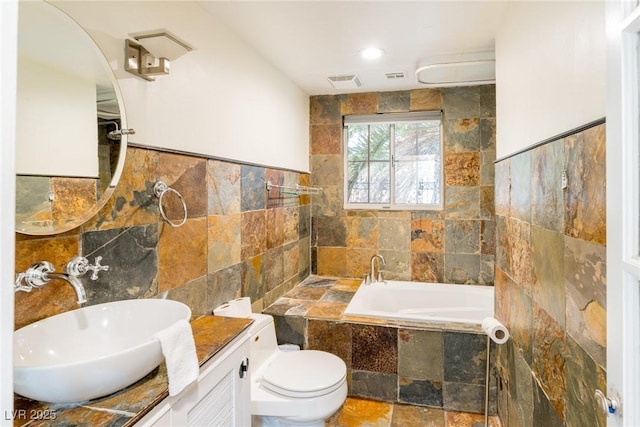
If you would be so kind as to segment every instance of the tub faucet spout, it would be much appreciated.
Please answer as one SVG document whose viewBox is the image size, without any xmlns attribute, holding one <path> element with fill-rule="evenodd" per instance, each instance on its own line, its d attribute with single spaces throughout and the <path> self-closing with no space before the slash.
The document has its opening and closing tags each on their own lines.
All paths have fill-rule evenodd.
<svg viewBox="0 0 640 427">
<path fill-rule="evenodd" d="M 384 282 L 380 269 L 380 266 L 385 266 L 386 262 L 383 256 L 379 254 L 377 254 L 371 257 L 371 269 L 370 274 L 371 282 Z M 378 260 L 378 270 L 376 275 L 375 269 L 376 259 Z"/>
</svg>

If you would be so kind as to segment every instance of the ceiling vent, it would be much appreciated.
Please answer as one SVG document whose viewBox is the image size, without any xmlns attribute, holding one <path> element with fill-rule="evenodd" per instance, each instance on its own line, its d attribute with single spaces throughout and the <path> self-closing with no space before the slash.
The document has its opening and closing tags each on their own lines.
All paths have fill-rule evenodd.
<svg viewBox="0 0 640 427">
<path fill-rule="evenodd" d="M 360 81 L 358 76 L 354 74 L 346 74 L 344 75 L 329 76 L 328 79 L 332 86 L 336 89 L 344 90 L 345 89 L 354 89 L 359 88 L 362 84 Z"/>
<path fill-rule="evenodd" d="M 389 80 L 395 80 L 404 79 L 405 77 L 405 73 L 401 71 L 399 72 L 393 72 L 385 73 L 386 78 Z"/>
</svg>

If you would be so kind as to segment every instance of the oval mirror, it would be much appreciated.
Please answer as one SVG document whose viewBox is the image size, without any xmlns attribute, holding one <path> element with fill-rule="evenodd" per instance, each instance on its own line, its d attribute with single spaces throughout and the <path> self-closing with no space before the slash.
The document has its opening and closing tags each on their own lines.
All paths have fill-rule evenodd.
<svg viewBox="0 0 640 427">
<path fill-rule="evenodd" d="M 72 19 L 54 6 L 42 1 L 19 2 L 16 137 L 16 232 L 34 235 L 57 234 L 82 225 L 101 209 L 113 193 L 123 167 L 126 153 L 127 138 L 122 129 L 127 129 L 121 95 L 113 72 L 106 58 L 86 31 Z"/>
</svg>

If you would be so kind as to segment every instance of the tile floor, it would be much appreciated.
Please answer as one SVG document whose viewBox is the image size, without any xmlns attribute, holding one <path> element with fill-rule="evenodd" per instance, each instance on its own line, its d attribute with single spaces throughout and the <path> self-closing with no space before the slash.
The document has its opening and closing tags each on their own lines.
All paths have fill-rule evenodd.
<svg viewBox="0 0 640 427">
<path fill-rule="evenodd" d="M 326 427 L 484 427 L 484 415 L 447 411 L 441 409 L 401 404 L 396 404 L 378 401 L 348 397 L 342 409 L 326 422 Z M 501 427 L 498 416 L 489 417 L 489 427 Z"/>
</svg>

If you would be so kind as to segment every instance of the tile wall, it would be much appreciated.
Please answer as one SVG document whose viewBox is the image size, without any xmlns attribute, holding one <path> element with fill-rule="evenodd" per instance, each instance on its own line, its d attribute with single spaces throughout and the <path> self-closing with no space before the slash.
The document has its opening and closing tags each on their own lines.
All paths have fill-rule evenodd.
<svg viewBox="0 0 640 427">
<path fill-rule="evenodd" d="M 497 162 L 495 171 L 496 181 L 495 205 L 496 213 L 496 315 L 511 331 L 512 339 L 505 345 L 498 347 L 499 387 L 498 409 L 503 424 L 510 427 L 605 426 L 606 421 L 596 408 L 593 395 L 596 388 L 606 391 L 606 246 L 605 171 L 605 124 L 600 124 Z M 563 169 L 568 177 L 568 188 L 561 187 Z"/>
<path fill-rule="evenodd" d="M 312 271 L 317 275 L 362 278 L 368 270 L 370 257 L 378 252 L 386 258 L 385 277 L 402 280 L 481 284 L 494 285 L 494 215 L 495 105 L 495 85 L 469 87 L 352 94 L 311 97 L 311 185 L 323 187 L 322 196 L 314 196 L 312 211 Z M 343 210 L 342 115 L 443 110 L 444 152 L 443 162 L 445 186 L 444 209 L 440 211 L 397 211 Z"/>
<path fill-rule="evenodd" d="M 16 272 L 22 271 L 35 262 L 48 259 L 60 272 L 73 256 L 80 254 L 92 260 L 97 256 L 103 256 L 102 264 L 111 266 L 96 282 L 83 278 L 90 305 L 116 300 L 152 297 L 166 297 L 187 303 L 195 315 L 209 312 L 216 306 L 234 297 L 251 296 L 257 310 L 269 304 L 310 274 L 310 201 L 308 196 L 281 196 L 274 190 L 268 193 L 265 188 L 266 179 L 281 185 L 309 184 L 309 176 L 305 174 L 147 149 L 129 147 L 124 172 L 113 196 L 102 210 L 85 225 L 69 232 L 52 236 L 29 236 L 16 234 Z M 66 282 L 53 281 L 42 289 L 16 295 L 15 328 L 77 307 L 75 293 Z M 162 180 L 182 194 L 188 207 L 188 218 L 183 227 L 174 228 L 163 222 L 159 216 L 158 199 L 152 194 L 156 180 Z M 172 194 L 167 194 L 164 201 L 165 210 L 170 218 L 182 219 L 182 207 Z"/>
</svg>

